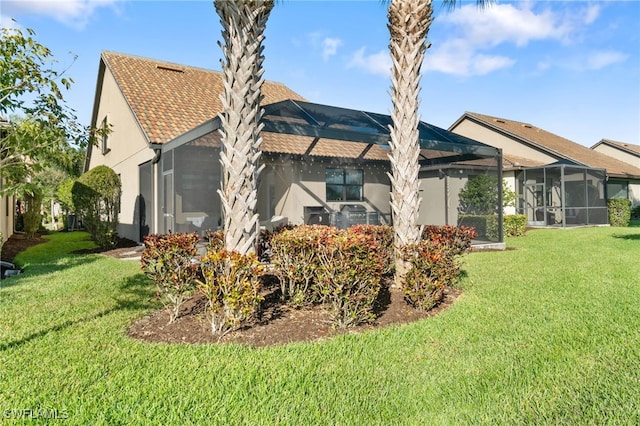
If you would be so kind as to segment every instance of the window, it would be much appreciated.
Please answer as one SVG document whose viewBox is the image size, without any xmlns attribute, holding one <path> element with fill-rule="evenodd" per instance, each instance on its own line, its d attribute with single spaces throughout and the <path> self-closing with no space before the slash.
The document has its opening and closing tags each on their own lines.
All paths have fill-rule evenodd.
<svg viewBox="0 0 640 426">
<path fill-rule="evenodd" d="M 105 116 L 102 122 L 101 128 L 104 132 L 101 139 L 101 144 L 102 154 L 105 155 L 110 151 L 110 149 L 108 145 L 108 134 L 107 130 L 108 128 L 108 124 L 107 117 Z"/>
<path fill-rule="evenodd" d="M 624 198 L 629 199 L 628 192 L 628 182 L 622 181 L 608 181 L 607 186 L 608 198 Z"/>
<path fill-rule="evenodd" d="M 363 171 L 359 170 L 335 168 L 326 168 L 326 201 L 362 201 L 363 195 Z"/>
</svg>

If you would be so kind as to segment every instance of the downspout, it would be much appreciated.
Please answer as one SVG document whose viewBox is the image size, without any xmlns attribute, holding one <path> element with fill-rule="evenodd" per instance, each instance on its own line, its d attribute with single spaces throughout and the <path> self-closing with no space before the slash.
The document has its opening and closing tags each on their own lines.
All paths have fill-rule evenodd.
<svg viewBox="0 0 640 426">
<path fill-rule="evenodd" d="M 497 174 L 498 182 L 500 190 L 499 189 L 498 198 L 499 207 L 498 210 L 498 234 L 499 242 L 502 243 L 504 242 L 503 229 L 503 215 L 504 211 L 503 200 L 503 160 L 502 149 L 498 149 L 498 163 Z"/>
<path fill-rule="evenodd" d="M 152 164 L 156 164 L 160 161 L 162 153 L 162 151 L 161 146 L 160 146 L 157 144 L 152 144 L 151 148 L 154 150 L 154 156 L 152 160 Z"/>
<path fill-rule="evenodd" d="M 159 207 L 158 202 L 159 198 L 158 163 L 160 162 L 162 154 L 162 145 L 153 143 L 154 144 L 150 144 L 151 149 L 153 149 L 154 153 L 152 160 L 152 173 L 153 175 L 152 180 L 153 186 L 152 191 L 153 195 L 152 218 L 153 220 L 150 232 L 152 227 L 152 233 L 158 233 L 159 213 Z"/>
<path fill-rule="evenodd" d="M 445 225 L 450 225 L 449 216 L 450 193 L 449 181 L 449 177 L 448 174 L 445 174 L 444 178 L 445 196 Z"/>
</svg>

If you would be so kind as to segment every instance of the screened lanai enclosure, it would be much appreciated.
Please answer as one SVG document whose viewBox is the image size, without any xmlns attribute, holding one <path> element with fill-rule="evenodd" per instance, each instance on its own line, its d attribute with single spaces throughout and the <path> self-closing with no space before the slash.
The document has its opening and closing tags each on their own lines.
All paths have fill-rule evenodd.
<svg viewBox="0 0 640 426">
<path fill-rule="evenodd" d="M 264 106 L 262 144 L 264 169 L 260 174 L 257 210 L 263 227 L 270 229 L 282 224 L 326 224 L 343 228 L 358 224 L 392 224 L 390 205 L 390 191 L 388 149 L 391 116 L 298 101 L 288 100 Z M 477 243 L 502 241 L 501 176 L 502 159 L 500 150 L 422 122 L 419 127 L 421 152 L 420 193 L 420 225 L 467 225 L 476 227 L 479 235 Z M 162 146 L 157 164 L 158 228 L 161 232 L 204 232 L 217 229 L 222 225 L 222 211 L 217 190 L 221 188 L 222 172 L 220 162 L 220 119 L 214 118 Z"/>
<path fill-rule="evenodd" d="M 564 227 L 592 225 L 603 225 L 608 224 L 606 172 L 602 169 L 595 169 L 571 163 L 557 163 L 542 167 L 524 169 L 516 174 L 519 197 L 518 213 L 526 215 L 528 226 L 541 226 Z"/>
</svg>

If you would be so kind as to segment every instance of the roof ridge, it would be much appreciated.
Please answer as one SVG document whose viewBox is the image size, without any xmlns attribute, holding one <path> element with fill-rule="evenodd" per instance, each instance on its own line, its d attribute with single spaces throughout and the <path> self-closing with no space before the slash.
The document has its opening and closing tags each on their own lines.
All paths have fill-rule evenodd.
<svg viewBox="0 0 640 426">
<path fill-rule="evenodd" d="M 500 121 L 496 122 L 493 120 L 502 120 L 502 124 L 517 124 L 522 125 L 529 124 L 513 120 L 500 118 L 478 113 L 469 112 L 465 112 L 465 115 L 474 118 L 483 122 L 487 125 L 542 149 L 559 157 L 581 164 L 591 166 L 584 160 L 578 159 L 572 154 L 567 153 L 551 147 L 544 143 L 532 139 L 523 134 L 505 127 L 500 126 Z M 589 154 L 589 157 L 599 158 L 603 161 L 605 160 L 617 165 L 622 170 L 628 170 L 629 167 L 639 170 L 637 167 L 621 161 L 611 156 L 598 152 L 576 142 L 536 126 L 529 127 L 536 130 L 543 136 L 556 138 L 564 143 L 569 143 L 576 149 L 581 150 L 583 155 Z"/>
<path fill-rule="evenodd" d="M 563 158 L 582 164 L 584 163 L 566 154 L 520 134 L 510 131 L 510 130 L 494 124 L 487 121 L 486 118 L 488 118 L 492 121 L 497 120 L 502 120 L 502 123 L 506 124 L 508 122 L 519 124 L 524 127 L 529 126 L 529 128 L 534 129 L 535 128 L 538 132 L 542 131 L 546 134 L 554 136 L 577 146 L 583 146 L 578 143 L 550 132 L 539 127 L 531 125 L 531 124 L 515 120 L 491 116 L 483 114 L 468 112 L 471 116 L 475 116 L 480 119 L 485 118 L 485 123 L 497 128 L 500 130 L 518 138 L 525 140 L 531 144 Z M 495 122 L 500 123 L 500 121 Z M 584 147 L 588 149 L 590 148 Z"/>
<path fill-rule="evenodd" d="M 188 69 L 191 70 L 218 74 L 222 75 L 223 71 L 203 67 L 195 66 L 159 59 L 138 55 L 126 53 L 107 50 L 103 50 L 101 53 L 101 58 L 107 59 L 106 56 L 116 56 L 150 62 L 159 65 L 163 65 L 171 67 L 180 68 L 184 70 Z M 266 83 L 280 85 L 284 87 L 288 87 L 284 83 L 277 81 L 269 80 L 265 79 L 264 82 Z"/>
</svg>

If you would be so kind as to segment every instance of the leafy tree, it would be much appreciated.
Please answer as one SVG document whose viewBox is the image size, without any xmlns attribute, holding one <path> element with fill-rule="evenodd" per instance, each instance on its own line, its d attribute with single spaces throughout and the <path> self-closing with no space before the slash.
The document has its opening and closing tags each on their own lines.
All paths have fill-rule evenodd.
<svg viewBox="0 0 640 426">
<path fill-rule="evenodd" d="M 458 209 L 459 213 L 471 215 L 488 215 L 497 213 L 499 204 L 499 199 L 498 195 L 500 190 L 497 177 L 489 175 L 478 175 L 468 180 L 459 193 L 459 199 L 460 203 Z M 502 207 L 514 206 L 517 198 L 517 194 L 509 188 L 503 179 L 502 188 Z"/>
<path fill-rule="evenodd" d="M 54 215 L 54 206 L 58 200 L 57 199 L 57 190 L 61 182 L 68 178 L 67 172 L 56 167 L 47 166 L 35 173 L 31 181 L 38 187 L 43 197 L 42 199 L 43 209 L 46 213 L 47 221 L 51 220 L 51 223 L 55 223 L 56 219 Z"/>
<path fill-rule="evenodd" d="M 70 88 L 73 80 L 65 76 L 67 69 L 59 70 L 55 68 L 56 61 L 51 51 L 34 39 L 35 33 L 32 29 L 0 28 L 0 117 L 4 117 L 0 134 L 0 178 L 5 179 L 0 194 L 21 194 L 26 179 L 49 163 L 64 164 L 70 167 L 74 162 L 78 151 L 73 146 L 82 148 L 108 129 L 93 131 L 78 124 L 74 111 L 65 104 L 62 90 Z"/>
<path fill-rule="evenodd" d="M 41 213 L 43 197 L 43 191 L 36 185 L 30 184 L 25 188 L 25 192 L 23 195 L 23 199 L 26 209 L 23 215 L 23 220 L 24 230 L 27 239 L 32 239 L 40 228 L 42 223 L 42 215 Z"/>
<path fill-rule="evenodd" d="M 83 219 L 84 225 L 94 241 L 103 248 L 112 248 L 117 241 L 117 230 L 121 191 L 121 183 L 117 174 L 111 168 L 101 165 L 91 169 L 74 182 L 72 190 L 73 204 Z"/>
</svg>

